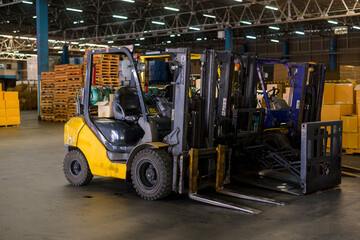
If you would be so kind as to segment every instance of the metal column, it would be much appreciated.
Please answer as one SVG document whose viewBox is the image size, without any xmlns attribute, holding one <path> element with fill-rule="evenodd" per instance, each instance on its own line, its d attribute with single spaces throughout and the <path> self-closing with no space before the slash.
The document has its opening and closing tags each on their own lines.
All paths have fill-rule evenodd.
<svg viewBox="0 0 360 240">
<path fill-rule="evenodd" d="M 246 53 L 247 51 L 247 47 L 246 43 L 245 43 L 241 45 L 241 53 Z"/>
<path fill-rule="evenodd" d="M 41 81 L 41 72 L 47 72 L 49 69 L 49 61 L 48 38 L 48 0 L 36 0 L 36 11 L 37 19 L 36 17 L 37 27 L 37 48 L 38 60 L 37 58 L 38 66 L 38 116 L 40 120 L 40 111 L 41 107 L 40 102 L 41 97 L 40 93 Z"/>
<path fill-rule="evenodd" d="M 336 63 L 336 54 L 330 54 L 330 69 L 328 70 L 332 71 L 336 71 L 337 70 Z M 336 51 L 336 39 L 335 37 L 331 37 L 330 40 L 330 53 L 335 53 Z"/>
<path fill-rule="evenodd" d="M 63 47 L 62 63 L 63 64 L 69 64 L 70 60 L 69 62 L 69 54 L 68 47 L 69 46 L 65 45 Z"/>
<path fill-rule="evenodd" d="M 226 28 L 225 31 L 225 50 L 230 51 L 234 50 L 233 49 L 233 30 L 230 28 Z"/>
<path fill-rule="evenodd" d="M 284 41 L 283 44 L 283 55 L 282 59 L 289 59 L 289 45 L 288 41 Z"/>
</svg>

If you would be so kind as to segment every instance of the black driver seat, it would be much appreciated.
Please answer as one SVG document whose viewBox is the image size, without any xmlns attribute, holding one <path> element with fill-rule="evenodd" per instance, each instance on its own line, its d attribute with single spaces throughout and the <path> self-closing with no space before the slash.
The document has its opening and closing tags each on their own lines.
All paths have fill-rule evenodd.
<svg viewBox="0 0 360 240">
<path fill-rule="evenodd" d="M 140 116 L 141 113 L 140 104 L 138 93 L 136 88 L 128 86 L 124 86 L 117 89 L 115 92 L 114 100 L 113 105 L 113 110 L 115 119 L 121 120 L 132 121 L 137 121 Z"/>
</svg>

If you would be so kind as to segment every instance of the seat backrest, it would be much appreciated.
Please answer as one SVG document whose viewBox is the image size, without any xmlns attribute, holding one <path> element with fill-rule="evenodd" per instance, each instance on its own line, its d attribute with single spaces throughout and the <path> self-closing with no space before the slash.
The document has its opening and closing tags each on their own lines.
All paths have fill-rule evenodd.
<svg viewBox="0 0 360 240">
<path fill-rule="evenodd" d="M 122 111 L 124 116 L 139 116 L 141 112 L 140 107 L 140 103 L 138 94 L 136 88 L 128 86 L 118 88 L 115 92 L 114 101 L 115 105 L 120 105 Z M 116 112 L 120 110 L 120 109 L 115 109 L 114 107 L 114 113 L 116 116 Z"/>
</svg>

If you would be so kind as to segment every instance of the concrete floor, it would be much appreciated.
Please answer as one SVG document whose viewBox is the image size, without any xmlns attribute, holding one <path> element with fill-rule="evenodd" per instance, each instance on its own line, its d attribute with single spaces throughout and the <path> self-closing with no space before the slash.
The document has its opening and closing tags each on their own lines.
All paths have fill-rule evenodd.
<svg viewBox="0 0 360 240">
<path fill-rule="evenodd" d="M 185 196 L 172 196 L 168 199 L 154 202 L 143 200 L 138 197 L 130 184 L 119 180 L 96 177 L 88 187 L 71 187 L 63 176 L 62 163 L 65 153 L 63 142 L 63 123 L 39 122 L 34 111 L 21 112 L 22 125 L 17 128 L 0 128 L 0 239 L 150 239 L 285 239 L 360 239 L 360 179 L 344 177 L 340 188 L 306 196 L 299 197 L 257 189 L 256 193 L 288 202 L 286 206 L 275 206 L 245 202 L 241 202 L 264 211 L 258 215 L 251 215 L 194 202 Z M 360 156 L 344 156 L 344 162 L 360 165 Z"/>
</svg>

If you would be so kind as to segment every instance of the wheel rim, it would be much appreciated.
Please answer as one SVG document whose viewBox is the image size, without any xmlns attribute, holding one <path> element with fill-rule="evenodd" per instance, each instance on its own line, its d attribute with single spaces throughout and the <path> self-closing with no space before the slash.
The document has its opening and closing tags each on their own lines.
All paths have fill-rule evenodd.
<svg viewBox="0 0 360 240">
<path fill-rule="evenodd" d="M 158 174 L 156 169 L 151 161 L 147 159 L 144 159 L 140 161 L 140 162 L 137 169 L 137 179 L 140 185 L 145 189 L 150 190 L 155 188 L 156 187 Z"/>
<path fill-rule="evenodd" d="M 77 160 L 72 160 L 70 163 L 69 168 L 70 172 L 74 177 L 78 177 L 81 173 L 81 165 L 79 161 Z"/>
</svg>

